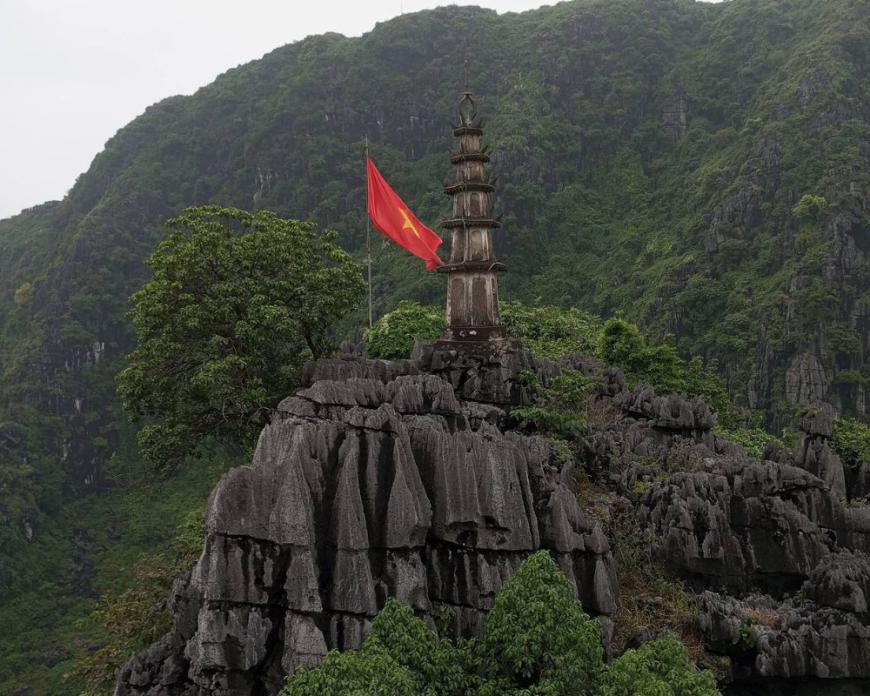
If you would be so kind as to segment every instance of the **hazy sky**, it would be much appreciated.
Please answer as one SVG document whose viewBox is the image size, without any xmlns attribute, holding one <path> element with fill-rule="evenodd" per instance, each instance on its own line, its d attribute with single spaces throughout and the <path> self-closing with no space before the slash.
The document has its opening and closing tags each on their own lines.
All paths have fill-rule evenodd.
<svg viewBox="0 0 870 696">
<path fill-rule="evenodd" d="M 335 31 L 348 35 L 361 35 L 378 23 L 400 14 L 452 3 L 425 0 L 0 0 L 0 219 L 47 200 L 61 199 L 112 135 L 151 104 L 170 95 L 191 93 L 231 67 L 258 58 L 275 48 L 313 34 Z M 520 11 L 552 3 L 544 0 L 481 0 L 461 3 L 486 6 L 501 11 Z"/>
</svg>

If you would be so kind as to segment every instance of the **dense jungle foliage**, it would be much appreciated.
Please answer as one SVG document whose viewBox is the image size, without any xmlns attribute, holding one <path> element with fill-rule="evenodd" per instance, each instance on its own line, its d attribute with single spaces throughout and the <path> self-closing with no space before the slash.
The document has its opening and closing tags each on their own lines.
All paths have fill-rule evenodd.
<svg viewBox="0 0 870 696">
<path fill-rule="evenodd" d="M 130 587 L 135 559 L 164 545 L 191 510 L 201 504 L 227 460 L 216 455 L 161 481 L 144 474 L 133 430 L 126 424 L 113 382 L 134 345 L 128 298 L 148 277 L 145 260 L 167 233 L 162 223 L 188 206 L 209 204 L 267 211 L 337 230 L 343 247 L 361 258 L 365 227 L 362 144 L 366 135 L 379 168 L 420 217 L 433 226 L 446 210 L 441 188 L 454 144 L 449 126 L 462 84 L 461 56 L 467 56 L 492 158 L 503 225 L 495 245 L 511 270 L 501 278 L 502 298 L 569 309 L 606 318 L 616 314 L 641 327 L 646 347 L 667 346 L 668 355 L 715 368 L 742 418 L 745 442 L 761 450 L 768 430 L 777 436 L 801 404 L 827 398 L 844 414 L 836 436 L 856 456 L 866 456 L 866 397 L 870 320 L 868 196 L 870 192 L 870 6 L 863 0 L 733 0 L 715 5 L 683 0 L 577 0 L 519 15 L 456 7 L 401 16 L 358 38 L 321 35 L 274 50 L 262 59 L 229 71 L 190 97 L 173 96 L 155 105 L 116 134 L 64 198 L 0 222 L 0 631 L 0 693 L 29 686 L 32 694 L 78 694 L 78 684 L 61 676 L 107 640 L 91 615 L 100 596 Z M 419 262 L 380 242 L 375 244 L 375 307 L 378 317 L 407 299 L 438 306 L 443 300 L 443 277 L 420 273 Z M 341 329 L 359 338 L 365 321 L 362 308 Z"/>
</svg>

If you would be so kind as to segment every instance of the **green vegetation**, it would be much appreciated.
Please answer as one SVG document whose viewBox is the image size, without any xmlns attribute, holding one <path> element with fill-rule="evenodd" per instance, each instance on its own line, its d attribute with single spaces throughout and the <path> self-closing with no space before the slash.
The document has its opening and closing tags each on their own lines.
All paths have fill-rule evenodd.
<svg viewBox="0 0 870 696">
<path fill-rule="evenodd" d="M 593 695 L 603 670 L 600 627 L 583 613 L 570 585 L 547 551 L 542 551 L 531 556 L 501 588 L 486 622 L 482 650 L 486 660 L 484 672 L 489 683 L 481 690 L 481 694 L 518 694 L 534 686 L 539 693 Z"/>
<path fill-rule="evenodd" d="M 651 385 L 661 393 L 679 393 L 689 396 L 702 396 L 709 405 L 717 410 L 721 416 L 729 416 L 730 408 L 729 396 L 724 384 L 715 370 L 715 365 L 705 366 L 698 356 L 684 361 L 671 343 L 649 344 L 637 327 L 621 318 L 615 317 L 605 322 L 598 339 L 597 352 L 600 358 L 624 371 L 630 383 L 643 382 Z"/>
<path fill-rule="evenodd" d="M 854 419 L 846 418 L 835 418 L 833 425 L 833 433 L 832 444 L 835 450 L 847 468 L 857 468 L 870 462 L 870 427 Z"/>
<path fill-rule="evenodd" d="M 360 302 L 364 286 L 358 265 L 337 245 L 335 233 L 316 234 L 313 224 L 282 220 L 270 212 L 249 213 L 234 209 L 203 207 L 187 209 L 166 224 L 172 231 L 149 259 L 153 277 L 133 297 L 132 319 L 138 345 L 128 357 L 129 365 L 117 376 L 118 391 L 131 415 L 156 419 L 141 429 L 139 439 L 143 456 L 159 469 L 171 468 L 196 451 L 208 437 L 236 448 L 251 445 L 267 419 L 257 416 L 271 409 L 294 388 L 297 370 L 305 359 L 322 357 L 331 347 L 335 323 Z"/>
<path fill-rule="evenodd" d="M 635 696 L 710 696 L 718 693 L 714 676 L 710 671 L 692 671 L 685 648 L 677 641 L 672 638 L 665 638 L 648 643 L 635 650 L 629 650 L 613 662 L 608 669 L 604 687 L 601 692 L 602 696 L 622 696 L 629 693 Z"/>
<path fill-rule="evenodd" d="M 482 641 L 453 641 L 438 638 L 411 610 L 391 599 L 377 617 L 359 652 L 331 653 L 317 669 L 302 668 L 287 680 L 282 696 L 356 696 L 506 696 L 510 695 L 587 696 L 629 694 L 676 696 L 714 696 L 718 693 L 712 673 L 697 670 L 691 663 L 684 647 L 672 637 L 654 641 L 635 651 L 629 651 L 609 665 L 604 665 L 598 624 L 583 613 L 568 582 L 547 552 L 533 554 L 501 588 L 486 622 Z"/>
<path fill-rule="evenodd" d="M 0 693 L 15 693 L 26 686 L 34 693 L 55 696 L 78 696 L 87 681 L 98 680 L 105 686 L 112 670 L 136 647 L 166 626 L 167 583 L 175 576 L 196 534 L 196 517 L 223 471 L 237 462 L 215 454 L 191 462 L 165 479 L 156 479 L 143 471 L 141 459 L 136 455 L 135 432 L 125 429 L 120 448 L 107 467 L 114 486 L 111 490 L 66 501 L 62 511 L 51 517 L 27 550 L 34 556 L 12 556 L 15 575 L 14 593 L 0 604 L 0 623 L 9 639 L 0 642 Z M 103 611 L 117 605 L 118 598 L 133 610 L 122 626 L 105 626 Z M 113 692 L 111 688 L 95 689 L 101 695 Z"/>
<path fill-rule="evenodd" d="M 598 384 L 598 380 L 588 377 L 580 370 L 567 370 L 551 380 L 544 388 L 533 374 L 525 376 L 536 399 L 536 405 L 512 409 L 511 414 L 520 429 L 546 435 L 560 439 L 569 439 L 577 437 L 586 430 L 590 397 Z"/>
<path fill-rule="evenodd" d="M 557 359 L 580 355 L 594 356 L 623 370 L 632 385 L 643 381 L 663 393 L 673 392 L 702 397 L 722 415 L 729 415 L 731 410 L 728 393 L 713 366 L 705 366 L 700 359 L 683 360 L 670 343 L 649 343 L 635 325 L 621 318 L 611 318 L 604 322 L 599 317 L 576 308 L 562 309 L 550 306 L 531 307 L 517 301 L 501 303 L 501 313 L 508 335 L 518 339 L 531 348 L 536 356 Z M 396 309 L 382 316 L 366 333 L 368 357 L 391 359 L 408 357 L 415 340 L 437 339 L 444 325 L 444 312 L 438 307 L 421 305 L 411 301 L 402 301 Z M 549 415 L 538 408 L 515 410 L 516 417 L 541 426 L 543 430 L 552 430 L 542 420 L 552 419 L 556 428 L 573 426 L 557 415 L 577 417 L 576 425 L 582 426 L 580 412 L 595 381 L 573 370 L 554 380 L 543 391 L 539 384 L 532 384 L 553 413 Z"/>
<path fill-rule="evenodd" d="M 416 340 L 434 339 L 438 337 L 445 324 L 444 312 L 441 308 L 430 306 L 425 307 L 416 302 L 403 299 L 396 308 L 380 317 L 376 323 L 364 333 L 368 357 L 390 360 L 409 359 Z"/>
<path fill-rule="evenodd" d="M 105 596 L 90 618 L 100 626 L 107 637 L 106 644 L 88 655 L 70 671 L 67 677 L 85 682 L 88 689 L 87 694 L 113 694 L 118 671 L 134 653 L 151 645 L 172 627 L 167 602 L 173 582 L 181 575 L 189 571 L 201 553 L 206 531 L 203 511 L 201 507 L 190 512 L 180 527 L 169 551 L 157 554 L 143 553 L 136 560 L 131 571 L 136 582 L 118 594 Z"/>
<path fill-rule="evenodd" d="M 601 322 L 599 317 L 574 307 L 564 308 L 549 306 L 529 306 L 517 301 L 502 303 L 500 307 L 501 317 L 508 335 L 517 337 L 539 357 L 556 359 L 581 354 L 594 354 L 595 341 L 600 330 Z"/>
<path fill-rule="evenodd" d="M 759 427 L 736 427 L 728 428 L 716 426 L 715 430 L 716 434 L 721 436 L 730 441 L 743 447 L 744 450 L 747 455 L 754 458 L 762 458 L 766 448 L 770 443 L 781 442 L 778 438 Z"/>
<path fill-rule="evenodd" d="M 503 229 L 496 233 L 497 251 L 511 270 L 500 278 L 502 297 L 571 310 L 575 327 L 590 313 L 607 318 L 622 308 L 625 322 L 638 326 L 648 348 L 663 345 L 662 364 L 631 365 L 636 379 L 660 380 L 712 400 L 723 413 L 700 364 L 692 377 L 670 358 L 696 356 L 717 373 L 739 408 L 752 408 L 774 432 L 788 423 L 795 407 L 786 394 L 786 373 L 805 355 L 818 361 L 846 418 L 867 425 L 857 398 L 868 382 L 867 329 L 854 321 L 870 298 L 866 242 L 870 128 L 863 114 L 870 77 L 870 35 L 865 0 L 764 0 L 711 4 L 681 0 L 576 0 L 518 15 L 465 7 L 402 15 L 362 37 L 316 36 L 271 52 L 261 60 L 230 70 L 192 96 L 167 98 L 117 132 L 63 201 L 41 205 L 0 223 L 0 636 L 0 693 L 27 685 L 34 696 L 67 696 L 75 687 L 59 678 L 99 628 L 73 625 L 93 609 L 94 595 L 124 589 L 137 554 L 165 546 L 183 515 L 208 493 L 208 484 L 176 472 L 165 483 L 119 480 L 112 467 L 121 448 L 132 471 L 143 466 L 126 426 L 113 381 L 135 344 L 127 298 L 150 277 L 145 261 L 167 233 L 162 222 L 192 205 L 214 204 L 264 210 L 339 231 L 345 250 L 361 255 L 365 230 L 364 177 L 359 157 L 366 134 L 383 173 L 422 219 L 432 224 L 447 211 L 439 187 L 449 167 L 450 123 L 461 81 L 461 59 L 469 45 L 475 48 L 473 82 L 486 123 Z M 407 299 L 441 307 L 444 277 L 420 272 L 418 262 L 386 244 L 375 243 L 375 312 L 380 315 Z M 533 326 L 514 330 L 544 356 L 550 336 L 537 345 Z M 724 418 L 727 429 L 746 428 L 745 420 Z M 343 327 L 362 327 L 362 315 L 350 315 Z M 192 492 L 183 504 L 172 482 Z M 526 321 L 505 308 L 505 323 Z M 582 341 L 597 340 L 597 332 L 579 331 Z"/>
</svg>

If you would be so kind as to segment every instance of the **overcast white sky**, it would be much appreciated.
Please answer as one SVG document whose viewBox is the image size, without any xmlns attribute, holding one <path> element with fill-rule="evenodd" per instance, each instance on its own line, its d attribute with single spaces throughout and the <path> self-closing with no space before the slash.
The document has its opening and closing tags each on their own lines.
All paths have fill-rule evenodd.
<svg viewBox="0 0 870 696">
<path fill-rule="evenodd" d="M 348 35 L 361 35 L 380 21 L 405 13 L 447 4 L 475 4 L 503 11 L 520 11 L 554 3 L 547 0 L 484 0 L 444 2 L 436 0 L 0 0 L 0 220 L 46 200 L 61 199 L 111 136 L 150 105 L 170 95 L 191 93 L 228 69 L 257 58 L 275 48 L 313 34 L 335 31 Z"/>
<path fill-rule="evenodd" d="M 257 58 L 275 48 L 313 34 L 335 31 L 348 35 L 361 35 L 377 23 L 408 12 L 452 3 L 425 0 L 0 0 L 0 219 L 47 200 L 62 198 L 111 136 L 151 104 L 172 94 L 190 94 L 229 68 Z M 543 0 L 480 0 L 472 3 L 504 11 L 520 11 L 550 3 Z"/>
</svg>

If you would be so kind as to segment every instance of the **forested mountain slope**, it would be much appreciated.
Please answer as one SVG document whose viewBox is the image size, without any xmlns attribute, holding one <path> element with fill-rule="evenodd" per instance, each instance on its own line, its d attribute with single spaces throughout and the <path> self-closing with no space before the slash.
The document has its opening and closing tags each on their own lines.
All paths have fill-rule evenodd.
<svg viewBox="0 0 870 696">
<path fill-rule="evenodd" d="M 194 95 L 163 100 L 115 134 L 63 201 L 42 205 L 0 223 L 0 589 L 10 598 L 44 572 L 45 540 L 64 559 L 97 518 L 80 520 L 81 530 L 60 523 L 71 497 L 85 493 L 103 501 L 110 477 L 105 466 L 125 438 L 112 380 L 131 344 L 126 299 L 145 279 L 144 259 L 163 234 L 161 222 L 185 206 L 210 202 L 269 210 L 336 228 L 349 249 L 360 250 L 366 225 L 361 150 L 366 135 L 379 168 L 424 220 L 433 224 L 446 211 L 440 187 L 449 168 L 450 126 L 466 59 L 492 150 L 503 224 L 496 246 L 511 270 L 503 279 L 504 297 L 586 308 L 606 315 L 619 310 L 653 334 L 672 333 L 681 352 L 717 360 L 737 403 L 759 411 L 772 429 L 788 424 L 794 405 L 824 398 L 846 413 L 865 417 L 870 343 L 870 211 L 870 6 L 863 0 L 735 0 L 713 5 L 682 0 L 579 0 L 519 15 L 456 7 L 398 17 L 358 39 L 328 34 L 288 45 L 223 75 Z M 387 311 L 402 297 L 441 302 L 443 279 L 422 273 L 418 262 L 379 244 L 376 248 L 377 311 Z M 71 597 L 82 591 L 65 565 L 54 580 Z M 135 468 L 136 453 L 122 454 L 119 459 Z M 4 626 L 20 614 L 0 616 Z"/>
</svg>

